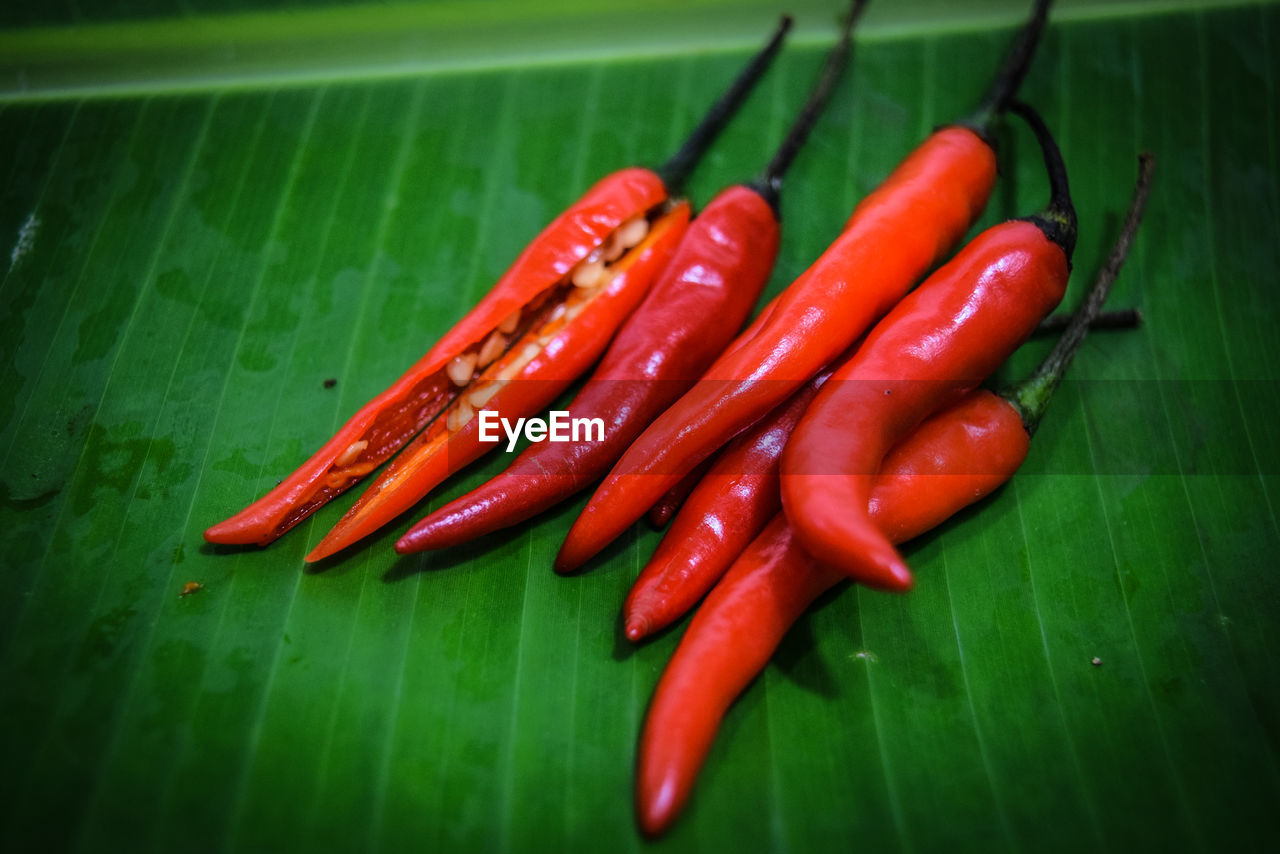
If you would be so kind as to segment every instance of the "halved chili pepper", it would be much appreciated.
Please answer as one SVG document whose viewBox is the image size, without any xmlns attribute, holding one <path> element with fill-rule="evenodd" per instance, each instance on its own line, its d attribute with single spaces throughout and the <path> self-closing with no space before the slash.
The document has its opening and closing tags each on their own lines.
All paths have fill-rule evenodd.
<svg viewBox="0 0 1280 854">
<path fill-rule="evenodd" d="M 550 224 L 526 248 L 486 296 L 397 381 L 355 413 L 332 438 L 291 475 L 255 503 L 205 532 L 206 541 L 228 544 L 268 544 L 383 463 L 447 409 L 462 411 L 457 405 L 482 373 L 532 328 L 545 324 L 577 287 L 599 288 L 621 261 L 616 254 L 644 242 L 647 230 L 661 231 L 665 241 L 677 240 L 681 231 L 670 217 L 671 197 L 777 53 L 792 21 L 784 16 L 768 44 L 750 62 L 673 157 L 658 171 L 628 167 L 604 177 Z M 630 275 L 630 283 L 639 288 L 639 268 Z M 656 274 L 658 264 L 635 264 Z M 670 220 L 661 230 L 654 227 L 663 220 Z"/>
<path fill-rule="evenodd" d="M 907 590 L 913 582 L 908 566 L 866 513 L 871 483 L 887 452 L 932 413 L 965 395 L 995 371 L 1058 303 L 1065 292 L 1076 235 L 1076 221 L 1060 151 L 1038 115 L 1026 105 L 1015 103 L 1012 108 L 1030 123 L 1043 150 L 1051 187 L 1050 204 L 1030 218 L 1002 223 L 983 232 L 900 303 L 873 330 L 851 360 L 832 375 L 795 428 L 783 454 L 781 488 L 784 509 L 798 539 L 811 554 L 870 587 Z"/>
<path fill-rule="evenodd" d="M 673 259 L 636 312 L 627 320 L 596 372 L 567 410 L 569 419 L 600 418 L 604 425 L 603 437 L 595 441 L 532 444 L 503 473 L 419 521 L 395 545 L 401 553 L 452 546 L 530 518 L 578 492 L 603 475 L 641 431 L 696 380 L 741 327 L 772 271 L 779 240 L 777 206 L 782 178 L 817 119 L 847 62 L 853 25 L 866 0 L 854 0 L 843 31 L 797 121 L 761 177 L 750 185 L 736 185 L 720 193 L 692 223 Z"/>
<path fill-rule="evenodd" d="M 676 482 L 735 435 L 758 420 L 844 350 L 956 244 L 980 214 L 994 185 L 997 165 L 989 134 L 1025 73 L 1047 15 L 1048 0 L 1039 0 L 978 109 L 963 122 L 939 129 L 905 159 L 881 185 L 858 205 L 841 235 L 814 264 L 783 292 L 710 368 L 702 379 L 639 437 L 606 478 L 571 529 L 555 562 L 559 571 L 575 570 L 638 519 Z"/>
<path fill-rule="evenodd" d="M 567 300 L 546 313 L 500 358 L 491 364 L 449 408 L 398 455 L 305 559 L 310 562 L 323 559 L 381 528 L 409 509 L 438 484 L 495 447 L 494 443 L 481 441 L 479 413 L 485 410 L 519 418 L 543 410 L 602 354 L 614 331 L 637 306 L 651 283 L 668 263 L 689 221 L 689 204 L 681 202 L 656 222 L 642 242 L 610 267 L 607 282 L 587 289 L 574 286 Z"/>
<path fill-rule="evenodd" d="M 724 713 L 738 696 L 763 669 L 790 627 L 818 596 L 848 577 L 812 559 L 797 543 L 784 516 L 778 513 L 733 565 L 696 614 L 659 682 L 649 709 L 640 742 L 635 806 L 642 829 L 649 835 L 660 834 L 674 819 L 686 802 Z M 1026 456 L 1030 437 L 1086 331 L 1122 265 L 1142 214 L 1150 183 L 1151 159 L 1145 156 L 1140 160 L 1140 174 L 1123 230 L 1107 262 L 1062 338 L 1032 377 L 1002 397 L 980 388 L 925 421 L 889 454 L 874 481 L 869 508 L 873 521 L 895 542 L 903 542 L 937 526 L 964 507 L 983 498 L 1012 476 Z"/>
</svg>

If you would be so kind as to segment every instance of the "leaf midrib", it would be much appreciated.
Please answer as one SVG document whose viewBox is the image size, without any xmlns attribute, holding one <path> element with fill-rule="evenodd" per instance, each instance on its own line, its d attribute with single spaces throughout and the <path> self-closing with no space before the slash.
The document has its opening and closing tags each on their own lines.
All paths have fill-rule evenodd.
<svg viewBox="0 0 1280 854">
<path fill-rule="evenodd" d="M 652 2 L 629 0 L 608 4 L 569 0 L 553 6 L 508 0 L 484 3 L 453 1 L 435 4 L 352 5 L 305 10 L 293 9 L 0 30 L 0 102 L 124 96 L 314 85 L 324 83 L 593 62 L 645 60 L 689 53 L 737 52 L 755 46 L 781 7 L 797 18 L 791 45 L 828 44 L 834 37 L 831 0 L 796 0 L 783 4 L 767 0 L 716 0 L 695 5 L 675 3 L 656 11 Z M 995 3 L 978 0 L 957 0 L 948 4 L 884 3 L 872 6 L 858 38 L 870 43 L 972 32 L 1015 25 L 1026 12 L 1023 0 Z M 1257 4 L 1257 0 L 1060 0 L 1054 11 L 1055 22 L 1124 18 Z"/>
</svg>

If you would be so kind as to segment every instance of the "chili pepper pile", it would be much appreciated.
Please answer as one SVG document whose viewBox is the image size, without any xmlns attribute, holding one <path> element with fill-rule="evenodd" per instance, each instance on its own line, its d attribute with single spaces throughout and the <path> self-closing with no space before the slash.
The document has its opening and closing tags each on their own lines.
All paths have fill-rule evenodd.
<svg viewBox="0 0 1280 854">
<path fill-rule="evenodd" d="M 206 530 L 204 539 L 217 544 L 268 544 L 410 444 L 306 559 L 311 562 L 334 554 L 396 518 L 447 477 L 484 453 L 474 416 L 483 407 L 523 416 L 541 410 L 600 356 L 615 330 L 635 307 L 666 264 L 688 225 L 689 205 L 671 197 L 777 54 L 792 21 L 785 16 L 767 46 L 752 60 L 679 151 L 658 171 L 629 167 L 605 177 L 536 237 L 482 301 L 396 382 L 354 414 L 330 441 L 268 494 L 230 518 Z"/>
<path fill-rule="evenodd" d="M 1050 0 L 1038 0 L 974 112 L 928 136 L 855 210 L 829 248 L 736 338 L 772 271 L 780 240 L 778 205 L 781 182 L 849 62 L 852 30 L 866 2 L 854 0 L 814 89 L 776 155 L 757 180 L 725 189 L 691 220 L 691 205 L 673 195 L 782 46 L 787 17 L 677 154 L 660 170 L 627 168 L 604 178 L 536 238 L 483 300 L 393 385 L 358 411 L 329 442 L 271 492 L 204 534 L 212 543 L 268 544 L 389 459 L 390 463 L 306 559 L 325 560 L 408 512 L 434 487 L 483 454 L 479 412 L 521 417 L 540 412 L 599 359 L 599 366 L 569 407 L 569 418 L 598 418 L 605 427 L 600 441 L 531 444 L 502 474 L 415 523 L 395 543 L 399 553 L 451 547 L 528 519 L 603 479 L 569 532 L 554 565 L 558 572 L 577 570 L 646 513 L 656 526 L 675 520 L 623 603 L 625 634 L 633 642 L 675 623 L 705 597 L 655 691 L 640 741 L 636 788 L 637 819 L 647 835 L 661 833 L 682 809 L 726 709 L 765 665 L 788 628 L 819 594 L 843 580 L 904 592 L 915 580 L 895 547 L 994 491 L 1019 468 L 1049 397 L 1101 307 L 1138 226 L 1151 175 L 1145 157 L 1129 214 L 1113 255 L 1041 368 L 1022 385 L 999 396 L 979 387 L 1043 322 L 1065 294 L 1078 227 L 1062 156 L 1039 114 L 1015 98 L 1046 23 Z M 993 133 L 1008 111 L 1028 122 L 1044 155 L 1051 200 L 1040 212 L 987 229 L 946 260 L 981 213 L 998 177 Z"/>
<path fill-rule="evenodd" d="M 772 271 L 779 241 L 778 202 L 782 178 L 813 126 L 849 57 L 851 31 L 866 1 L 858 0 L 807 104 L 762 177 L 748 185 L 735 185 L 719 193 L 693 222 L 670 263 L 645 300 L 619 332 L 596 372 L 569 408 L 570 417 L 602 417 L 605 423 L 605 441 L 531 445 L 503 474 L 418 522 L 396 544 L 397 551 L 410 552 L 459 544 L 538 514 L 598 480 L 647 426 L 700 377 L 746 319 Z"/>
<path fill-rule="evenodd" d="M 690 572 L 677 572 L 657 555 L 642 574 L 627 603 L 627 636 L 637 636 L 681 616 L 690 603 L 706 595 L 655 691 L 641 739 L 636 788 L 637 812 L 643 829 L 652 835 L 663 831 L 683 807 L 725 711 L 766 664 L 788 629 L 819 595 L 849 577 L 842 568 L 816 559 L 800 537 L 798 519 L 789 512 L 766 515 L 779 504 L 777 462 L 795 447 L 795 433 L 827 398 L 872 385 L 834 386 L 837 377 L 862 361 L 866 347 L 890 335 L 916 335 L 920 345 L 957 328 L 953 323 L 919 326 L 917 313 L 894 310 L 843 363 L 795 396 L 731 453 L 753 447 L 759 458 L 754 474 L 731 484 L 704 479 L 705 503 L 719 512 L 731 504 L 746 508 L 738 520 L 768 520 L 757 538 L 745 523 L 735 528 L 734 561 L 724 576 L 690 559 Z M 1091 322 L 1096 319 L 1136 232 L 1149 190 L 1152 160 L 1144 155 L 1130 210 L 1115 248 L 1080 309 L 1040 368 L 1024 383 L 999 395 L 976 388 L 937 408 L 895 444 L 877 468 L 864 506 L 876 531 L 895 544 L 906 541 L 937 526 L 963 508 L 987 496 L 1014 474 L 1027 455 L 1031 436 Z M 953 382 L 925 382 L 916 393 L 954 392 Z M 858 425 L 838 435 L 851 443 L 859 438 Z M 782 436 L 783 441 L 759 442 L 768 432 Z M 979 237 L 964 251 L 989 245 Z M 694 494 L 685 510 L 695 510 Z"/>
</svg>

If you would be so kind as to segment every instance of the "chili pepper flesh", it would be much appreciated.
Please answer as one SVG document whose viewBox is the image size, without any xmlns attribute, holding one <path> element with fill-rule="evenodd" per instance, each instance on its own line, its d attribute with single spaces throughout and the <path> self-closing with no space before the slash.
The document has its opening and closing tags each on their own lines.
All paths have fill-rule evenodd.
<svg viewBox="0 0 1280 854">
<path fill-rule="evenodd" d="M 430 426 L 405 448 L 306 558 L 309 563 L 324 559 L 376 531 L 412 507 L 435 486 L 494 447 L 480 440 L 477 413 L 486 409 L 519 418 L 542 410 L 600 356 L 616 328 L 635 308 L 670 259 L 689 222 L 689 205 L 683 201 L 657 217 L 634 247 L 621 246 L 618 258 L 588 259 L 587 264 L 603 263 L 587 277 L 571 275 L 549 294 L 524 335 L 506 344 L 506 349 L 487 366 Z"/>
<path fill-rule="evenodd" d="M 602 417 L 605 422 L 603 441 L 530 445 L 503 474 L 416 523 L 396 544 L 401 553 L 454 545 L 529 518 L 565 499 L 595 480 L 645 424 L 697 376 L 689 376 L 689 363 L 707 363 L 732 332 L 706 327 L 706 309 L 720 309 L 729 323 L 736 313 L 740 325 L 763 285 L 777 245 L 777 231 L 767 204 L 749 189 L 738 187 L 718 197 L 690 227 L 697 231 L 681 242 L 650 294 L 623 327 L 600 368 L 568 408 L 569 418 Z M 758 242 L 762 256 L 744 251 Z M 708 240 L 708 233 L 723 236 L 724 240 Z M 659 358 L 653 358 L 655 345 L 660 343 Z"/>
</svg>

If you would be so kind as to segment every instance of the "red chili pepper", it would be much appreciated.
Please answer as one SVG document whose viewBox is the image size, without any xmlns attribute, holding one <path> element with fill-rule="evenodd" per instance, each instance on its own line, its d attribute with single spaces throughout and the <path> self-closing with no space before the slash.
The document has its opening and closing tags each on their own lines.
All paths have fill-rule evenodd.
<svg viewBox="0 0 1280 854">
<path fill-rule="evenodd" d="M 843 233 L 821 257 L 785 291 L 684 396 L 643 433 L 611 471 L 571 529 L 555 562 L 559 572 L 578 568 L 644 514 L 672 485 L 736 434 L 755 422 L 842 352 L 957 243 L 984 208 L 996 176 L 995 154 L 986 137 L 1024 74 L 1047 13 L 1048 0 L 1038 0 L 1031 20 L 1025 25 L 1001 71 L 972 120 L 938 130 L 900 164 L 883 184 L 857 206 Z"/>
<path fill-rule="evenodd" d="M 605 424 L 602 440 L 532 444 L 503 473 L 416 523 L 396 544 L 397 551 L 408 552 L 452 546 L 530 518 L 576 493 L 603 475 L 644 428 L 699 377 L 741 326 L 771 273 L 779 241 L 777 202 L 782 177 L 811 129 L 847 61 L 852 25 L 866 0 L 857 0 L 816 86 L 790 133 L 761 179 L 748 186 L 737 185 L 719 194 L 693 223 L 665 272 L 620 332 L 594 375 L 568 409 L 568 419 L 599 418 Z"/>
<path fill-rule="evenodd" d="M 1010 221 L 987 229 L 907 297 L 877 325 L 851 360 L 834 373 L 800 420 L 783 454 L 781 489 L 784 509 L 798 539 L 812 555 L 871 587 L 904 590 L 912 585 L 911 571 L 866 513 L 871 483 L 887 452 L 932 413 L 963 396 L 993 372 L 1034 330 L 1065 293 L 1076 226 L 1060 152 L 1038 116 L 1023 104 L 1013 108 L 1033 125 L 1051 177 L 1052 199 L 1045 211 L 1026 220 Z"/>
<path fill-rule="evenodd" d="M 714 455 L 705 460 L 686 475 L 649 509 L 647 517 L 653 529 L 660 529 L 666 526 L 696 488 L 718 457 Z"/>
<path fill-rule="evenodd" d="M 765 666 L 790 627 L 817 597 L 848 577 L 810 558 L 797 544 L 784 516 L 779 513 L 741 555 L 696 614 L 655 690 L 640 742 L 636 793 L 639 822 L 648 835 L 660 834 L 682 810 L 725 711 Z M 931 417 L 890 453 L 874 483 L 869 508 L 872 519 L 894 542 L 904 542 L 928 530 L 993 491 L 1016 471 L 1027 453 L 1030 435 L 1120 268 L 1141 217 L 1149 186 L 1152 162 L 1143 157 L 1138 184 L 1119 241 L 1071 325 L 1034 376 L 1004 397 L 979 389 Z"/>
<path fill-rule="evenodd" d="M 781 507 L 778 483 L 778 466 L 784 444 L 829 372 L 825 371 L 793 394 L 785 403 L 729 443 L 688 497 L 671 527 L 635 581 L 623 606 L 625 635 L 634 642 L 677 621 L 700 600 Z"/>
<path fill-rule="evenodd" d="M 755 56 L 682 147 L 659 172 L 637 168 L 623 169 L 604 178 L 539 234 L 480 303 L 389 388 L 357 411 L 329 442 L 273 490 L 237 514 L 205 531 L 205 539 L 213 543 L 267 545 L 387 460 L 459 398 L 478 373 L 502 353 L 500 344 L 522 334 L 549 310 L 548 295 L 555 289 L 564 297 L 570 277 L 585 278 L 599 271 L 595 256 L 620 234 L 661 213 L 671 189 L 678 187 L 779 50 L 791 22 L 785 17 L 766 47 Z"/>
<path fill-rule="evenodd" d="M 523 417 L 543 410 L 600 356 L 616 329 L 636 307 L 652 282 L 669 262 L 689 222 L 689 204 L 681 202 L 655 223 L 643 242 L 613 265 L 609 282 L 590 289 L 573 287 L 569 299 L 541 318 L 507 353 L 482 372 L 467 391 L 397 457 L 305 559 L 309 562 L 321 560 L 367 536 L 404 513 L 443 480 L 494 448 L 495 443 L 481 441 L 479 412 L 486 410 L 508 417 Z"/>
</svg>

